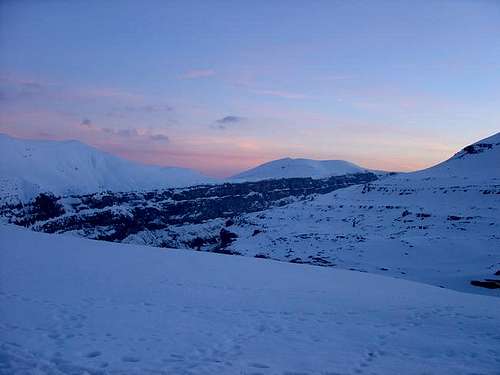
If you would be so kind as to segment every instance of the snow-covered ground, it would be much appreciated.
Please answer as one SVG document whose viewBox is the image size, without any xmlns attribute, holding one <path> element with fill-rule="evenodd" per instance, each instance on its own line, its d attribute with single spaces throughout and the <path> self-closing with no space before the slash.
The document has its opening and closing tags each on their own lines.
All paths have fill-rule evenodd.
<svg viewBox="0 0 500 375">
<path fill-rule="evenodd" d="M 354 186 L 281 207 L 238 216 L 228 229 L 238 236 L 228 249 L 246 256 L 261 256 L 278 260 L 316 264 L 370 272 L 427 283 L 463 291 L 500 296 L 499 289 L 491 290 L 472 286 L 469 281 L 495 278 L 495 273 L 500 270 L 500 132 L 464 149 L 448 160 L 434 167 L 422 171 L 388 176 L 369 184 Z M 199 236 L 209 238 L 220 231 L 225 221 L 217 219 L 196 225 L 184 225 L 130 236 L 125 242 L 149 244 L 163 238 L 193 239 Z"/>
<path fill-rule="evenodd" d="M 62 141 L 28 140 L 14 138 L 4 134 L 0 134 L 0 203 L 21 200 L 25 201 L 30 199 L 41 192 L 50 192 L 57 195 L 74 194 L 84 194 L 108 190 L 117 191 L 149 190 L 172 187 L 181 187 L 204 183 L 212 183 L 216 181 L 190 169 L 171 167 L 162 167 L 138 164 L 101 151 L 77 141 Z"/>
<path fill-rule="evenodd" d="M 284 159 L 275 160 L 268 162 L 246 171 L 240 173 L 230 178 L 231 181 L 254 181 L 267 179 L 288 178 L 302 177 L 323 178 L 348 174 L 359 173 L 364 173 L 370 170 L 368 170 L 348 161 L 340 160 L 317 160 L 294 158 L 282 158 Z"/>
<path fill-rule="evenodd" d="M 241 257 L 117 244 L 32 232 L 12 226 L 0 226 L 0 374 L 355 374 L 500 374 L 500 298 L 467 294 L 393 278 L 348 271 Z"/>
</svg>

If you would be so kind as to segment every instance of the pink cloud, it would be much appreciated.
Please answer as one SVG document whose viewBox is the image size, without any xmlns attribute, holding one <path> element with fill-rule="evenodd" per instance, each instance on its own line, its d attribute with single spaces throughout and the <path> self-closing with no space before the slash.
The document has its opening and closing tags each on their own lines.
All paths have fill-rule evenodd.
<svg viewBox="0 0 500 375">
<path fill-rule="evenodd" d="M 279 89 L 261 88 L 266 85 L 264 85 L 257 83 L 254 73 L 245 72 L 244 74 L 240 74 L 238 78 L 232 81 L 233 85 L 244 88 L 256 94 L 260 95 L 277 97 L 287 99 L 304 99 L 308 97 L 308 96 L 302 93 Z"/>
<path fill-rule="evenodd" d="M 217 73 L 214 70 L 210 69 L 202 69 L 200 70 L 190 70 L 184 73 L 180 78 L 183 79 L 192 79 L 203 78 L 213 76 Z"/>
<path fill-rule="evenodd" d="M 106 99 L 117 100 L 122 102 L 131 103 L 141 103 L 145 101 L 145 97 L 143 95 L 127 91 L 126 90 L 109 87 L 88 87 L 90 88 L 67 89 L 62 93 L 63 96 L 78 99 Z"/>
<path fill-rule="evenodd" d="M 353 77 L 349 75 L 328 75 L 321 77 L 320 80 L 325 81 L 323 80 L 330 81 L 338 81 L 352 79 Z"/>
<path fill-rule="evenodd" d="M 5 83 L 11 86 L 10 90 L 15 94 L 25 91 L 29 89 L 38 96 L 45 99 L 50 98 L 56 100 L 82 100 L 109 99 L 116 100 L 128 103 L 141 103 L 146 101 L 143 95 L 118 88 L 112 87 L 98 87 L 94 86 L 86 87 L 68 87 L 61 83 L 50 81 L 37 77 L 38 78 L 25 77 L 14 74 L 5 75 L 0 75 L 0 83 Z"/>
<path fill-rule="evenodd" d="M 253 92 L 260 95 L 264 95 L 278 97 L 288 99 L 303 99 L 307 98 L 307 96 L 303 94 L 293 92 L 278 90 L 271 90 L 253 89 L 252 92 Z"/>
</svg>

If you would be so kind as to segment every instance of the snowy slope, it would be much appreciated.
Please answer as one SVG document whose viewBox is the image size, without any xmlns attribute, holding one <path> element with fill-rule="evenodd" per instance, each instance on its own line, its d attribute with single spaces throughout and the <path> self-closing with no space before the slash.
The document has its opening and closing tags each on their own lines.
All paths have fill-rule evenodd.
<svg viewBox="0 0 500 375">
<path fill-rule="evenodd" d="M 130 246 L 36 233 L 13 227 L 0 226 L 0 374 L 9 374 L 352 374 L 498 374 L 500 359 L 500 327 L 498 323 L 500 299 L 456 292 L 406 281 L 361 273 L 262 260 L 202 253 Z"/>
<path fill-rule="evenodd" d="M 465 148 L 447 161 L 424 171 L 389 176 L 363 186 L 354 186 L 304 201 L 256 213 L 240 215 L 228 229 L 238 236 L 227 250 L 247 256 L 267 257 L 278 260 L 312 264 L 364 271 L 422 282 L 468 292 L 500 296 L 499 290 L 490 290 L 471 286 L 469 281 L 495 278 L 494 273 L 500 270 L 500 156 L 499 134 Z M 213 220 L 202 224 L 174 227 L 147 233 L 140 233 L 126 240 L 135 243 L 151 243 L 151 237 L 160 242 L 173 237 L 187 241 L 196 237 L 211 238 L 224 227 L 224 220 Z"/>
<path fill-rule="evenodd" d="M 309 256 L 324 258 L 340 267 L 353 268 L 445 286 L 461 290 L 486 292 L 498 295 L 498 291 L 478 290 L 468 284 L 471 279 L 491 278 L 500 267 L 500 139 L 498 134 L 466 148 L 447 161 L 424 171 L 387 177 L 365 186 L 356 186 L 319 197 L 313 201 L 268 211 L 265 215 L 246 217 L 254 226 L 263 228 L 263 235 L 258 239 L 251 236 L 255 227 L 245 230 L 233 248 L 246 254 L 256 248 L 266 249 L 269 256 L 285 259 L 299 258 L 307 262 Z M 476 153 L 469 153 L 471 149 L 483 150 Z"/>
<path fill-rule="evenodd" d="M 443 178 L 459 178 L 491 180 L 493 178 L 500 178 L 500 132 L 466 147 L 447 160 L 437 165 L 427 169 L 410 174 L 410 177 L 419 179 L 440 177 Z"/>
<path fill-rule="evenodd" d="M 126 160 L 101 151 L 77 141 L 53 141 L 16 139 L 0 133 L 0 199 L 6 200 L 19 198 L 23 200 L 29 199 L 40 192 L 51 192 L 58 195 L 67 194 L 81 194 L 105 190 L 120 191 L 140 190 L 193 185 L 213 181 L 199 173 L 191 170 L 180 168 L 169 168 L 143 165 Z"/>
<path fill-rule="evenodd" d="M 261 165 L 254 168 L 231 177 L 232 180 L 241 181 L 251 181 L 269 179 L 302 177 L 323 178 L 333 176 L 357 173 L 365 173 L 367 170 L 352 163 L 341 160 L 322 160 L 300 159 L 285 158 L 283 159 L 275 160 Z"/>
</svg>

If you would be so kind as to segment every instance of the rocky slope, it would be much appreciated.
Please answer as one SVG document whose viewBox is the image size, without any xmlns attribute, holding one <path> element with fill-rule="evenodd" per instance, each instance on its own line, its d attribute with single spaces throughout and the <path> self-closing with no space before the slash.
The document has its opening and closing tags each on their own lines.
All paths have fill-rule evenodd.
<svg viewBox="0 0 500 375">
<path fill-rule="evenodd" d="M 130 242 L 136 235 L 149 237 L 148 244 L 153 246 L 202 249 L 222 252 L 235 236 L 224 227 L 231 225 L 231 218 L 245 213 L 260 211 L 276 206 L 282 206 L 294 201 L 306 199 L 316 194 L 324 194 L 356 184 L 363 184 L 378 179 L 374 174 L 366 173 L 320 179 L 302 178 L 270 180 L 254 182 L 197 186 L 188 188 L 160 190 L 145 192 L 134 192 L 118 193 L 108 192 L 80 196 L 76 195 L 59 197 L 43 194 L 39 195 L 30 203 L 0 206 L 0 216 L 9 222 L 36 230 L 51 233 L 64 233 L 69 232 L 90 238 L 112 241 Z M 224 220 L 224 224 L 210 237 L 196 236 L 179 238 L 173 228 L 202 224 L 214 219 Z"/>
</svg>

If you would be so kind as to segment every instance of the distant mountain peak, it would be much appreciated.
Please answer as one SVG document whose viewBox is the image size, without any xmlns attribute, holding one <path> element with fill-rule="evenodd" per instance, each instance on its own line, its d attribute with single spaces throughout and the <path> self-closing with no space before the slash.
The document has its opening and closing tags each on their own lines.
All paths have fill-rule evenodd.
<svg viewBox="0 0 500 375">
<path fill-rule="evenodd" d="M 212 183 L 216 181 L 192 170 L 176 167 L 162 167 L 142 164 L 126 160 L 95 148 L 77 140 L 56 141 L 52 140 L 30 140 L 11 137 L 5 134 L 0 134 L 0 177 L 1 181 L 0 192 L 0 201 L 28 200 L 40 192 L 49 192 L 58 195 L 94 193 L 105 190 L 117 191 L 149 190 L 173 187 L 180 187 L 206 183 Z"/>
<path fill-rule="evenodd" d="M 353 163 L 342 160 L 315 160 L 311 159 L 286 157 L 265 163 L 231 177 L 234 180 L 255 180 L 302 177 L 321 178 L 340 175 L 365 172 L 368 170 Z"/>
</svg>

